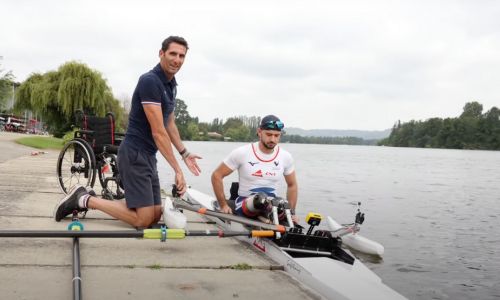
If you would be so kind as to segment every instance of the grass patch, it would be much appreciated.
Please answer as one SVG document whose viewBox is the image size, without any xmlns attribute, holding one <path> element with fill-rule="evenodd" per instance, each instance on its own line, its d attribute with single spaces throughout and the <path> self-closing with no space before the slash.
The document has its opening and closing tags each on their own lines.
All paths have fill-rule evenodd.
<svg viewBox="0 0 500 300">
<path fill-rule="evenodd" d="M 153 265 L 147 266 L 148 268 L 154 270 L 158 270 L 162 269 L 162 266 L 159 264 L 155 264 Z"/>
<path fill-rule="evenodd" d="M 63 145 L 63 140 L 58 138 L 50 137 L 36 136 L 33 136 L 29 137 L 25 137 L 15 140 L 16 143 L 27 146 L 39 149 L 54 149 L 58 150 L 62 149 Z"/>
<path fill-rule="evenodd" d="M 131 269 L 133 269 L 137 266 L 133 265 L 126 265 L 125 267 Z"/>
<path fill-rule="evenodd" d="M 252 266 L 251 266 L 246 263 L 238 263 L 240 264 L 233 265 L 229 268 L 236 270 L 251 270 L 252 268 Z"/>
</svg>

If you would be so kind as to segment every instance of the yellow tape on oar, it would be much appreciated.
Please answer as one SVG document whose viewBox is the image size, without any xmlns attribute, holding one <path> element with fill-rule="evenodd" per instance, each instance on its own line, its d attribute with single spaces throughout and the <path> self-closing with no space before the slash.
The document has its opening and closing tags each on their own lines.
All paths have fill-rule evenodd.
<svg viewBox="0 0 500 300">
<path fill-rule="evenodd" d="M 186 234 L 184 229 L 166 229 L 166 239 L 181 239 L 185 238 Z M 161 229 L 146 229 L 144 230 L 143 231 L 143 238 L 146 239 L 162 239 L 162 233 Z"/>
</svg>

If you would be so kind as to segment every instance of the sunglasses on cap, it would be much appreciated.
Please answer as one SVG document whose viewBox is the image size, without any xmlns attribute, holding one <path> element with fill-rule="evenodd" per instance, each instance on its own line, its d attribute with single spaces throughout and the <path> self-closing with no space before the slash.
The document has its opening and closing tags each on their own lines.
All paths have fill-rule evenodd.
<svg viewBox="0 0 500 300">
<path fill-rule="evenodd" d="M 266 122 L 263 124 L 261 124 L 260 128 L 266 130 L 277 130 L 281 131 L 284 127 L 284 123 L 278 120 L 276 121 L 270 121 Z"/>
</svg>

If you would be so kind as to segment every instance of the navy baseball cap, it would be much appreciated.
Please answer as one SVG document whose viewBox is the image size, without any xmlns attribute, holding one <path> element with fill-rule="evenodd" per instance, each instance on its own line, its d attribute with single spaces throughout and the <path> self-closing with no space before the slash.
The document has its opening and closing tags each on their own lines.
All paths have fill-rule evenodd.
<svg viewBox="0 0 500 300">
<path fill-rule="evenodd" d="M 260 128 L 266 130 L 275 130 L 280 131 L 284 128 L 284 124 L 279 118 L 274 115 L 268 115 L 261 119 Z"/>
</svg>

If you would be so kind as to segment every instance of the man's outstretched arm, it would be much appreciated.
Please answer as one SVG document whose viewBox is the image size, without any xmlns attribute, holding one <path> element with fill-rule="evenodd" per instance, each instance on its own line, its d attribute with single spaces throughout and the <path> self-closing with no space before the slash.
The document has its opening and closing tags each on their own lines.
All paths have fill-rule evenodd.
<svg viewBox="0 0 500 300">
<path fill-rule="evenodd" d="M 201 159 L 201 157 L 195 154 L 187 152 L 181 154 L 181 151 L 188 151 L 183 144 L 179 134 L 178 129 L 175 123 L 175 116 L 173 112 L 169 115 L 166 127 L 166 131 L 167 131 L 173 145 L 174 145 L 178 152 L 180 152 L 186 165 L 191 172 L 196 176 L 200 175 L 202 169 L 197 165 L 196 159 Z"/>
</svg>

